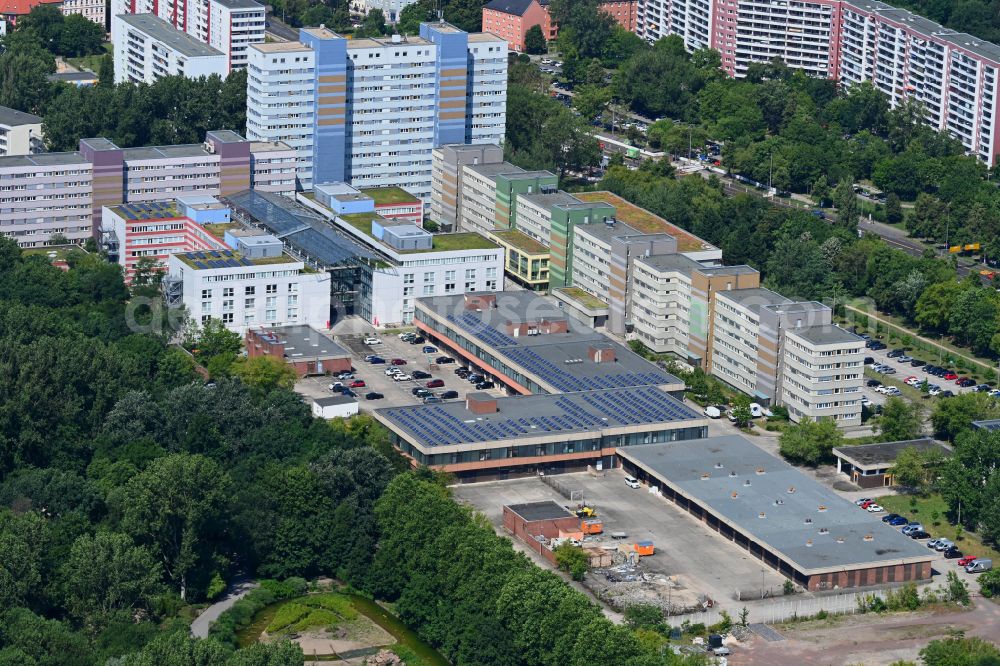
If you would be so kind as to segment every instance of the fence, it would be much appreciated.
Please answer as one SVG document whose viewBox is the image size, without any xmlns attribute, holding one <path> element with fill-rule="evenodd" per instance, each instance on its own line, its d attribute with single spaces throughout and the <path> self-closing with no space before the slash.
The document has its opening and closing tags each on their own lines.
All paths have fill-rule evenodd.
<svg viewBox="0 0 1000 666">
<path fill-rule="evenodd" d="M 565 483 L 550 475 L 541 475 L 542 482 L 548 485 L 565 498 L 575 502 L 579 502 L 583 500 L 583 491 L 577 488 L 572 488 Z"/>
<path fill-rule="evenodd" d="M 813 616 L 822 611 L 832 615 L 843 614 L 852 614 L 858 612 L 858 591 L 833 595 L 802 598 L 794 598 L 757 602 L 748 602 L 727 611 L 734 622 L 739 620 L 739 609 L 745 606 L 749 610 L 748 622 L 769 624 Z M 706 611 L 666 617 L 669 625 L 678 626 L 686 622 L 693 624 L 701 623 L 708 626 L 722 622 L 721 610 L 711 609 Z M 873 594 L 885 600 L 887 590 L 865 590 L 864 594 Z"/>
</svg>

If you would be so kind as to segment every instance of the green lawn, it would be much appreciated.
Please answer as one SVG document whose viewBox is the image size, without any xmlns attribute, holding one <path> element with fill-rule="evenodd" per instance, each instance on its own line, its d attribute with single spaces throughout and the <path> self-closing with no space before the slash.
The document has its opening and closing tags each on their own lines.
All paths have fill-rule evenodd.
<svg viewBox="0 0 1000 666">
<path fill-rule="evenodd" d="M 943 537 L 955 541 L 963 553 L 990 558 L 1000 558 L 1000 552 L 983 544 L 978 535 L 962 531 L 962 540 L 955 540 L 956 528 L 946 518 L 947 505 L 939 494 L 932 493 L 925 496 L 903 495 L 886 496 L 878 498 L 878 503 L 885 508 L 887 512 L 896 513 L 920 522 L 932 537 Z M 937 513 L 937 524 L 934 524 L 935 512 Z"/>
<path fill-rule="evenodd" d="M 94 73 L 98 73 L 100 68 L 100 63 L 104 53 L 94 55 L 71 58 L 66 59 L 69 63 L 81 70 L 87 70 Z M 104 48 L 106 53 L 111 54 L 113 48 L 111 43 L 105 43 Z"/>
</svg>

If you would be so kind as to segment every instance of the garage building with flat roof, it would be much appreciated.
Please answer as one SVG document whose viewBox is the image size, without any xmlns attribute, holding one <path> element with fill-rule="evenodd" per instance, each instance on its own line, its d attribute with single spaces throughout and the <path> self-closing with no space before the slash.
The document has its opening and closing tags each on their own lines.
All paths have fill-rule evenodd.
<svg viewBox="0 0 1000 666">
<path fill-rule="evenodd" d="M 617 449 L 625 471 L 659 488 L 664 496 L 765 563 L 809 590 L 825 590 L 931 579 L 932 553 L 915 541 L 806 476 L 787 463 L 768 454 L 739 435 L 705 438 L 693 446 L 689 443 L 669 443 Z"/>
</svg>

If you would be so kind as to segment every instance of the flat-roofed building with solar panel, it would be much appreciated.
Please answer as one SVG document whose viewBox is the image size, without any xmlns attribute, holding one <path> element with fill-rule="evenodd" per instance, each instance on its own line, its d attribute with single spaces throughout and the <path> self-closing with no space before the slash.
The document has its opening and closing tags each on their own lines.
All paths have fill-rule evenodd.
<svg viewBox="0 0 1000 666">
<path fill-rule="evenodd" d="M 228 329 L 244 334 L 248 329 L 300 325 L 328 328 L 330 323 L 330 275 L 284 253 L 281 241 L 274 236 L 257 235 L 248 237 L 256 242 L 244 246 L 238 242 L 236 249 L 174 253 L 168 257 L 168 274 L 164 287 L 168 305 L 185 305 L 193 321 L 204 324 L 211 318 L 219 319 Z"/>
<path fill-rule="evenodd" d="M 658 386 L 645 386 L 549 395 L 536 395 L 499 398 L 483 393 L 471 393 L 462 401 L 379 409 L 373 415 L 391 431 L 394 445 L 415 462 L 452 473 L 465 482 L 580 471 L 590 466 L 605 470 L 618 466 L 615 455 L 620 448 L 704 438 L 707 433 L 707 420 Z"/>
</svg>

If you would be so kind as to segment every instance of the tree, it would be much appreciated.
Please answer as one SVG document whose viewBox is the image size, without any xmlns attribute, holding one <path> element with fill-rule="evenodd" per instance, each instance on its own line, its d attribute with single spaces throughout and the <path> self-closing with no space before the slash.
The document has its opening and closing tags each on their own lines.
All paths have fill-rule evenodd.
<svg viewBox="0 0 1000 666">
<path fill-rule="evenodd" d="M 146 607 L 151 599 L 161 589 L 161 569 L 146 548 L 136 546 L 124 533 L 98 532 L 95 536 L 83 535 L 74 542 L 67 560 L 60 569 L 65 605 L 70 614 L 80 623 L 93 629 L 100 628 L 120 612 Z M 131 616 L 126 614 L 125 621 L 131 621 Z"/>
<path fill-rule="evenodd" d="M 64 19 L 58 40 L 57 54 L 68 57 L 88 55 L 102 52 L 105 34 L 102 26 L 99 25 L 79 14 L 71 14 Z"/>
<path fill-rule="evenodd" d="M 176 454 L 155 460 L 116 494 L 112 500 L 121 516 L 121 526 L 139 542 L 147 545 L 162 563 L 166 576 L 177 589 L 182 598 L 186 599 L 193 582 L 196 595 L 204 591 L 214 570 L 215 559 L 228 535 L 229 478 L 218 464 L 200 455 Z"/>
<path fill-rule="evenodd" d="M 920 433 L 922 421 L 920 406 L 900 397 L 891 397 L 886 400 L 882 414 L 876 426 L 879 433 L 885 441 L 900 441 L 916 439 Z"/>
<path fill-rule="evenodd" d="M 585 574 L 589 567 L 589 556 L 582 548 L 573 545 L 567 541 L 563 543 L 554 549 L 554 553 L 557 565 L 560 570 L 570 573 L 573 580 L 580 581 L 584 579 Z"/>
<path fill-rule="evenodd" d="M 931 418 L 935 437 L 953 442 L 958 434 L 971 428 L 971 421 L 1000 417 L 1000 405 L 987 394 L 975 392 L 956 395 L 947 399 L 937 401 L 932 411 Z"/>
<path fill-rule="evenodd" d="M 825 176 L 820 176 L 813 182 L 811 189 L 811 193 L 818 206 L 823 207 L 830 205 L 831 201 L 831 193 L 828 181 Z"/>
<path fill-rule="evenodd" d="M 907 447 L 898 454 L 894 464 L 890 471 L 896 485 L 921 490 L 927 485 L 928 472 L 925 459 L 919 450 L 914 447 Z"/>
<path fill-rule="evenodd" d="M 198 358 L 208 362 L 217 357 L 226 361 L 226 367 L 234 362 L 242 347 L 242 339 L 240 335 L 226 328 L 220 320 L 214 318 L 210 318 L 199 327 L 195 324 L 189 327 L 185 346 Z"/>
<path fill-rule="evenodd" d="M 236 361 L 231 368 L 232 375 L 239 378 L 245 383 L 261 393 L 266 394 L 278 388 L 293 389 L 298 377 L 294 368 L 280 359 L 269 356 L 258 356 L 251 358 L 243 358 Z"/>
<path fill-rule="evenodd" d="M 419 1 L 408 5 L 400 12 L 396 26 L 396 28 L 401 34 L 410 35 L 415 35 L 419 33 L 419 24 L 425 22 L 429 22 L 435 20 L 435 4 L 426 0 L 417 0 Z"/>
<path fill-rule="evenodd" d="M 856 195 L 853 188 L 853 183 L 848 179 L 843 179 L 837 186 L 833 195 L 834 204 L 837 210 L 838 220 L 839 224 L 845 228 L 852 229 L 857 226 L 858 218 L 860 211 Z"/>
<path fill-rule="evenodd" d="M 818 421 L 804 421 L 785 430 L 782 434 L 779 441 L 779 451 L 784 458 L 792 463 L 816 466 L 830 460 L 832 456 L 832 449 L 843 444 L 844 439 L 835 422 L 829 419 Z"/>
<path fill-rule="evenodd" d="M 889 193 L 886 198 L 885 209 L 886 221 L 891 224 L 897 224 L 903 221 L 904 216 L 899 196 L 894 193 Z"/>
<path fill-rule="evenodd" d="M 589 121 L 600 115 L 604 112 L 611 100 L 611 92 L 609 88 L 590 85 L 586 85 L 577 88 L 576 93 L 573 99 L 573 107 L 580 113 L 581 117 Z"/>
<path fill-rule="evenodd" d="M 980 575 L 977 580 L 980 586 L 980 593 L 987 598 L 994 598 L 1000 595 L 1000 569 L 995 568 Z"/>
<path fill-rule="evenodd" d="M 976 637 L 970 638 L 943 638 L 931 642 L 919 652 L 924 666 L 991 666 L 1000 662 L 1000 649 L 988 642 Z"/>
<path fill-rule="evenodd" d="M 380 37 L 385 35 L 387 31 L 384 12 L 378 8 L 371 8 L 365 16 L 361 28 L 354 34 L 358 37 Z"/>
<path fill-rule="evenodd" d="M 737 427 L 743 428 L 748 426 L 752 421 L 753 417 L 750 406 L 751 402 L 750 397 L 741 393 L 736 396 L 733 402 L 733 406 L 731 414 Z"/>
<path fill-rule="evenodd" d="M 530 27 L 525 34 L 525 51 L 529 54 L 544 54 L 547 50 L 546 41 L 540 25 L 537 24 Z"/>
</svg>

